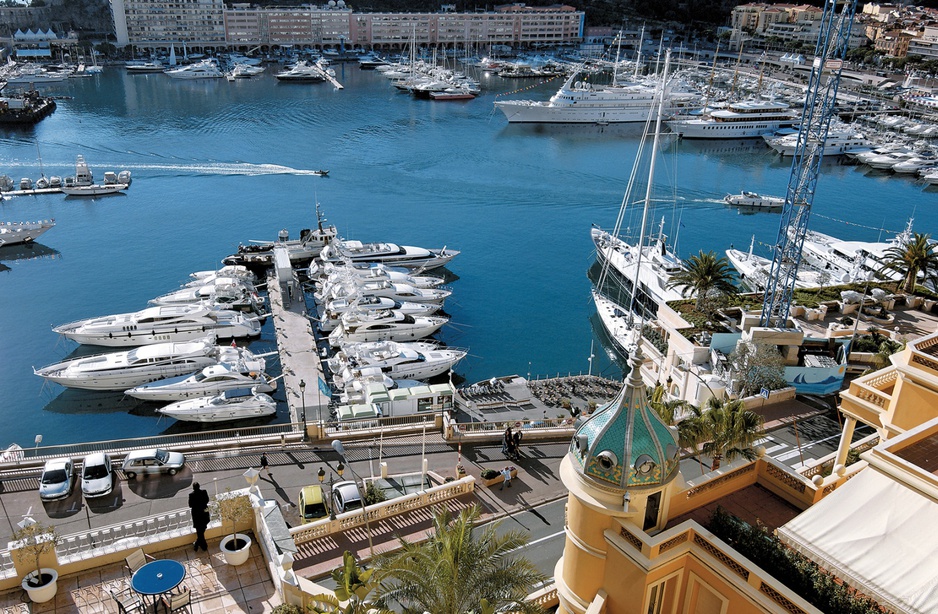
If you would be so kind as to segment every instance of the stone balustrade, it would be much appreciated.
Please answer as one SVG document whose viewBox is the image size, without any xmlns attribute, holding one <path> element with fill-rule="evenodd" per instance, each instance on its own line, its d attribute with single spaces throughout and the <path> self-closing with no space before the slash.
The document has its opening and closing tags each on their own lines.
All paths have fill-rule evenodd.
<svg viewBox="0 0 938 614">
<path fill-rule="evenodd" d="M 468 476 L 461 479 L 446 483 L 426 490 L 372 505 L 367 506 L 368 522 L 377 522 L 383 519 L 462 495 L 474 490 L 475 478 Z M 341 533 L 353 528 L 365 525 L 365 517 L 361 509 L 338 515 L 335 519 L 326 518 L 289 529 L 295 543 L 299 545 L 327 535 Z"/>
</svg>

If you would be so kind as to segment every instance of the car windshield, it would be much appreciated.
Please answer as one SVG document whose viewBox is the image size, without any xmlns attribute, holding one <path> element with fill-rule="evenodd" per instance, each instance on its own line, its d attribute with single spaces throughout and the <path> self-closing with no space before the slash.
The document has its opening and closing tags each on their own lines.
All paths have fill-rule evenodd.
<svg viewBox="0 0 938 614">
<path fill-rule="evenodd" d="M 346 499 L 345 501 L 344 508 L 346 511 L 354 509 L 362 508 L 362 502 L 360 498 L 354 497 L 355 498 Z"/>
<path fill-rule="evenodd" d="M 167 451 L 158 449 L 155 454 L 156 460 L 163 464 L 167 462 L 169 458 L 169 454 Z"/>
<path fill-rule="evenodd" d="M 67 481 L 67 475 L 64 469 L 59 469 L 57 470 L 51 470 L 43 473 L 41 481 L 44 484 L 58 484 Z"/>
<path fill-rule="evenodd" d="M 85 467 L 83 471 L 83 478 L 87 480 L 92 480 L 104 478 L 108 476 L 107 468 L 103 465 L 91 465 Z"/>
<path fill-rule="evenodd" d="M 329 512 L 327 512 L 323 503 L 311 503 L 304 506 L 303 514 L 305 519 L 313 519 L 325 516 Z"/>
</svg>

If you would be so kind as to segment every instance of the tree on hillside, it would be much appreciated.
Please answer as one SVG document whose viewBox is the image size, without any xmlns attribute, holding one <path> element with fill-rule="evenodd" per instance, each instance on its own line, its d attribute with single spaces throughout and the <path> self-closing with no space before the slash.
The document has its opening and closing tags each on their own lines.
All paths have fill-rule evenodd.
<svg viewBox="0 0 938 614">
<path fill-rule="evenodd" d="M 913 293 L 920 272 L 926 281 L 930 281 L 934 286 L 938 287 L 938 250 L 935 243 L 931 241 L 929 234 L 913 233 L 912 239 L 903 244 L 893 246 L 884 251 L 884 263 L 879 272 L 891 271 L 900 274 L 904 279 L 901 288 L 905 293 Z"/>
<path fill-rule="evenodd" d="M 701 250 L 698 254 L 682 261 L 682 271 L 673 274 L 668 282 L 668 286 L 674 288 L 681 288 L 684 296 L 692 293 L 696 293 L 695 309 L 699 311 L 710 292 L 721 294 L 730 294 L 735 292 L 733 268 L 725 257 L 717 257 L 713 250 L 705 253 Z"/>
<path fill-rule="evenodd" d="M 524 531 L 511 531 L 499 535 L 496 522 L 476 532 L 473 528 L 480 516 L 479 507 L 473 506 L 462 511 L 455 519 L 445 509 L 435 516 L 433 529 L 427 541 L 412 543 L 400 537 L 400 550 L 380 556 L 376 562 L 376 569 L 381 581 L 380 598 L 386 604 L 399 603 L 405 612 L 432 612 L 436 614 L 462 614 L 484 610 L 536 614 L 541 612 L 541 607 L 526 600 L 527 595 L 544 577 L 528 559 L 512 553 L 527 544 L 529 537 Z"/>
</svg>

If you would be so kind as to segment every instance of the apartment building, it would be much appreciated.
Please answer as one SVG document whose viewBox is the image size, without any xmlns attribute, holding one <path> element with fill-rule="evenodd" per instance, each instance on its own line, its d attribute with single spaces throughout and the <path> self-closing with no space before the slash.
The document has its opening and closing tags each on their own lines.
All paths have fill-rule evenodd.
<svg viewBox="0 0 938 614">
<path fill-rule="evenodd" d="M 528 7 L 520 3 L 500 6 L 489 12 L 458 13 L 450 11 L 434 13 L 355 13 L 341 0 L 331 0 L 325 5 L 317 6 L 257 8 L 243 2 L 226 6 L 219 0 L 197 0 L 193 2 L 158 2 L 154 0 L 110 0 L 118 46 L 131 45 L 163 49 L 174 43 L 186 42 L 191 48 L 252 47 L 270 48 L 293 45 L 334 48 L 342 45 L 390 50 L 401 49 L 415 39 L 418 46 L 439 47 L 500 44 L 515 46 L 537 46 L 581 42 L 583 35 L 585 13 L 568 6 Z"/>
</svg>

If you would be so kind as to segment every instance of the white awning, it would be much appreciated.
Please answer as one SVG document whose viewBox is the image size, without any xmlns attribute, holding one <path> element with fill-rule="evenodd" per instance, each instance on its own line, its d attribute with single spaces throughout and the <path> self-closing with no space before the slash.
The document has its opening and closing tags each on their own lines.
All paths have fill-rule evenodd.
<svg viewBox="0 0 938 614">
<path fill-rule="evenodd" d="M 903 612 L 932 613 L 938 611 L 938 576 L 935 572 L 935 561 L 938 554 L 938 504 L 899 482 L 872 468 L 867 468 L 821 501 L 779 529 L 777 534 L 783 542 L 882 603 Z"/>
</svg>

